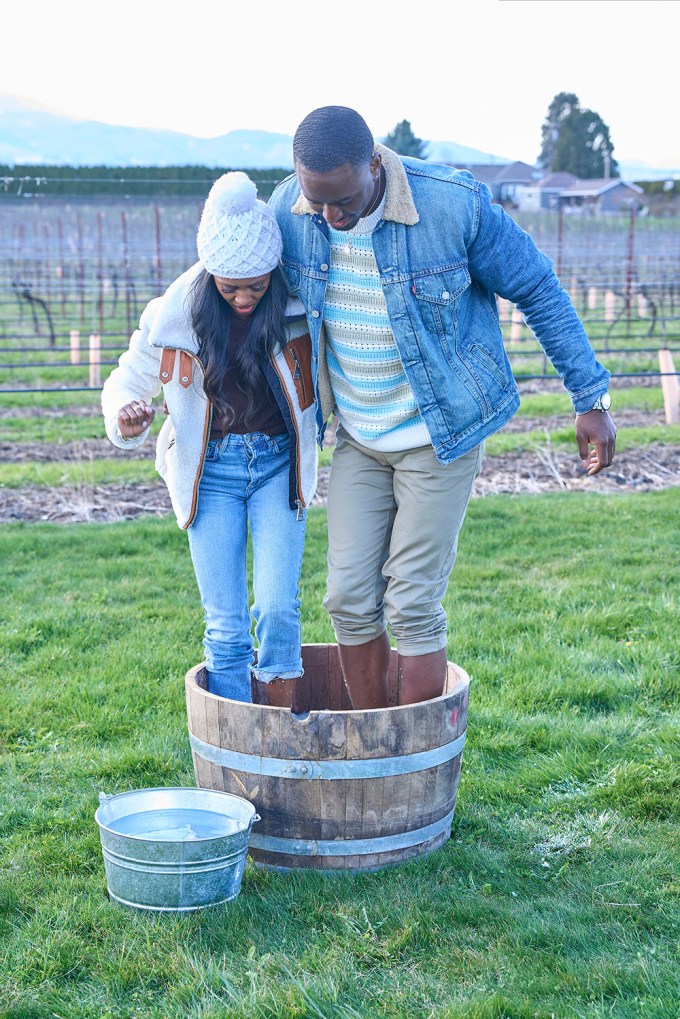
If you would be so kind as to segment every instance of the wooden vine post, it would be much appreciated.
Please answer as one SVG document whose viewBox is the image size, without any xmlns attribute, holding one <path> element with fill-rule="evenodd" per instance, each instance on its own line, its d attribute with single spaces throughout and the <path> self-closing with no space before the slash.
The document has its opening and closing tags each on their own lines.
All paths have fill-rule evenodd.
<svg viewBox="0 0 680 1019">
<path fill-rule="evenodd" d="M 80 330 L 70 330 L 70 364 L 80 364 Z"/>
<path fill-rule="evenodd" d="M 89 384 L 90 388 L 98 388 L 101 384 L 101 346 L 99 334 L 91 334 L 89 338 Z"/>
<path fill-rule="evenodd" d="M 660 349 L 658 354 L 661 377 L 661 383 L 664 400 L 665 419 L 667 424 L 680 423 L 680 381 L 675 371 L 672 355 L 669 349 Z"/>
</svg>

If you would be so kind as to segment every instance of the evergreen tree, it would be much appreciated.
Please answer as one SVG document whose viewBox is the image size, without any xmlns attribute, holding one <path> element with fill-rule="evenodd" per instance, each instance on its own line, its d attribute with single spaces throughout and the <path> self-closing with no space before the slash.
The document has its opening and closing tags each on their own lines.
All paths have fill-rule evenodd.
<svg viewBox="0 0 680 1019">
<path fill-rule="evenodd" d="M 410 156 L 424 159 L 426 156 L 426 144 L 413 133 L 410 122 L 406 119 L 397 124 L 393 131 L 385 137 L 385 145 L 401 155 Z"/>
<path fill-rule="evenodd" d="M 555 96 L 550 104 L 546 118 L 541 130 L 542 140 L 541 150 L 538 161 L 539 165 L 548 173 L 554 171 L 554 156 L 562 121 L 575 109 L 579 109 L 579 100 L 577 96 L 571 93 L 561 92 Z"/>
<path fill-rule="evenodd" d="M 615 178 L 619 176 L 618 163 L 613 157 L 613 148 L 608 127 L 597 112 L 580 108 L 578 97 L 569 93 L 558 93 L 550 104 L 547 116 L 542 128 L 542 145 L 539 163 L 547 172 L 566 171 L 584 179 L 594 179 L 608 177 Z"/>
</svg>

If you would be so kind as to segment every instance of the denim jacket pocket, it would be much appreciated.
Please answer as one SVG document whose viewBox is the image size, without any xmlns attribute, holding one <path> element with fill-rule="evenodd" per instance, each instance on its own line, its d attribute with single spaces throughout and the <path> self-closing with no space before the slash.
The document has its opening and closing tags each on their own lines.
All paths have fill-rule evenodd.
<svg viewBox="0 0 680 1019">
<path fill-rule="evenodd" d="M 509 384 L 509 380 L 502 368 L 496 361 L 490 352 L 485 349 L 480 343 L 472 343 L 468 349 L 469 357 L 478 365 L 482 372 L 486 374 L 499 385 L 501 389 L 506 389 Z"/>
<path fill-rule="evenodd" d="M 462 294 L 470 284 L 471 280 L 467 266 L 459 265 L 449 269 L 417 276 L 412 279 L 411 292 L 417 300 L 427 302 L 432 304 L 448 306 Z"/>
<path fill-rule="evenodd" d="M 458 327 L 457 310 L 460 299 L 470 285 L 471 280 L 468 269 L 464 264 L 450 269 L 411 278 L 411 292 L 421 320 L 430 335 L 438 338 L 444 355 L 450 364 L 454 364 L 457 331 Z"/>
<path fill-rule="evenodd" d="M 301 287 L 301 281 L 302 275 L 300 269 L 292 263 L 283 259 L 281 265 L 285 275 L 289 292 L 295 296 L 299 295 Z"/>
</svg>

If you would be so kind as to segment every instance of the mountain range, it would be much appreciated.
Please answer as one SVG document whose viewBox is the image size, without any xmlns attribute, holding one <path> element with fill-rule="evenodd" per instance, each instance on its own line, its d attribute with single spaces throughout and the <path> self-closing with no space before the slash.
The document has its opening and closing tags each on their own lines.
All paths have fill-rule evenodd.
<svg viewBox="0 0 680 1019">
<path fill-rule="evenodd" d="M 172 131 L 109 125 L 98 121 L 77 119 L 50 109 L 23 97 L 0 92 L 0 164 L 12 166 L 16 164 L 90 166 L 172 166 L 195 165 L 251 169 L 292 168 L 292 139 L 289 135 L 257 130 L 235 130 L 220 136 L 206 139 Z M 514 159 L 485 152 L 451 141 L 428 141 L 426 156 L 431 161 L 455 164 L 512 163 Z M 641 162 L 627 164 L 619 162 L 620 172 L 626 179 L 649 180 L 678 176 L 680 171 L 654 169 Z"/>
<path fill-rule="evenodd" d="M 49 109 L 22 97 L 0 93 L 0 163 L 87 166 L 166 166 L 199 165 L 250 169 L 293 168 L 292 136 L 259 130 L 235 130 L 220 136 L 206 139 L 172 131 L 109 125 L 98 121 L 77 119 Z M 428 158 L 437 161 L 475 163 L 512 161 L 453 142 L 428 143 Z"/>
</svg>

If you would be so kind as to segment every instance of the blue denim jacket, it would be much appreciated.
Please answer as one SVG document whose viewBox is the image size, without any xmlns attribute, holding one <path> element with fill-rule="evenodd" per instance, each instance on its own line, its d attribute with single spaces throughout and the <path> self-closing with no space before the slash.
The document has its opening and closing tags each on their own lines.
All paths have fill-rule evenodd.
<svg viewBox="0 0 680 1019">
<path fill-rule="evenodd" d="M 386 194 L 383 218 L 373 234 L 373 245 L 391 325 L 403 364 L 440 463 L 447 463 L 463 455 L 507 422 L 519 408 L 519 395 L 503 345 L 495 294 L 507 299 L 519 308 L 566 386 L 577 412 L 587 411 L 608 386 L 609 372 L 598 362 L 575 310 L 553 270 L 551 261 L 501 207 L 492 203 L 489 189 L 464 171 L 400 156 L 377 144 L 386 171 Z M 318 390 L 319 358 L 323 361 L 322 316 L 331 254 L 325 221 L 310 209 L 293 175 L 276 187 L 270 201 L 283 235 L 283 265 L 290 290 L 305 306 L 314 352 L 314 375 Z M 324 425 L 320 398 L 317 418 L 321 435 Z"/>
</svg>

